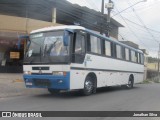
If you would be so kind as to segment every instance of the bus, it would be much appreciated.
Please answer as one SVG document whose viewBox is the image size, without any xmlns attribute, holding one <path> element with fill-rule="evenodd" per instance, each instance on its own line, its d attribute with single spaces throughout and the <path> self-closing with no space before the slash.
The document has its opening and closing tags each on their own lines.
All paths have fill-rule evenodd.
<svg viewBox="0 0 160 120">
<path fill-rule="evenodd" d="M 101 87 L 116 86 L 125 86 L 130 89 L 136 83 L 143 82 L 144 64 L 144 56 L 142 51 L 129 46 L 122 43 L 117 40 L 114 40 L 97 33 L 97 32 L 90 30 L 80 26 L 66 25 L 67 26 L 62 26 L 48 27 L 32 31 L 29 36 L 29 40 L 27 44 L 25 56 L 23 64 L 23 70 L 24 72 L 23 77 L 27 88 L 46 88 L 52 94 L 57 93 L 62 90 L 70 91 L 75 90 L 79 90 L 85 95 L 91 95 L 92 93 L 96 93 L 96 89 Z"/>
</svg>

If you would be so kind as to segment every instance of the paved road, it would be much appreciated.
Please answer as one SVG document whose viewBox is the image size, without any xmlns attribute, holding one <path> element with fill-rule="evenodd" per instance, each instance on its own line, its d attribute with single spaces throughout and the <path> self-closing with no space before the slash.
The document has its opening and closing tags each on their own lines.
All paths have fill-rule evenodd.
<svg viewBox="0 0 160 120">
<path fill-rule="evenodd" d="M 5 98 L 0 98 L 0 111 L 11 111 L 9 110 L 18 111 L 70 111 L 160 111 L 160 84 L 156 83 L 158 84 L 140 84 L 136 85 L 133 89 L 129 90 L 123 89 L 119 87 L 109 88 L 103 89 L 99 89 L 97 93 L 93 95 L 89 96 L 82 96 L 77 93 L 79 92 L 64 93 L 54 96 L 49 94 L 48 92 L 41 94 L 22 96 L 11 97 Z M 96 118 L 97 119 L 102 120 L 106 119 L 113 120 L 118 120 L 123 118 Z M 62 118 L 66 120 L 74 120 L 75 118 Z M 91 118 L 76 118 L 77 119 L 83 119 L 87 120 Z M 160 120 L 160 118 L 154 118 L 151 120 Z M 124 120 L 128 120 L 128 118 L 124 118 L 122 119 Z M 55 119 L 61 120 L 61 118 L 57 118 Z M 144 118 L 149 120 L 152 118 Z M 141 118 L 141 120 L 145 120 L 143 119 Z M 133 120 L 133 119 L 132 117 L 131 120 Z M 136 120 L 138 119 L 134 118 Z"/>
</svg>

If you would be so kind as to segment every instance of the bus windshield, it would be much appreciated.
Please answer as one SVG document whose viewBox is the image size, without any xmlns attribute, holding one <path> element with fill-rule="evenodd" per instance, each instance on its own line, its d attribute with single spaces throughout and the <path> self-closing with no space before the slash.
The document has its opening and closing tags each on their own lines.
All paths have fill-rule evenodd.
<svg viewBox="0 0 160 120">
<path fill-rule="evenodd" d="M 54 57 L 55 59 L 55 57 L 59 57 L 59 59 L 61 55 L 62 57 L 66 56 L 69 56 L 69 46 L 64 46 L 63 43 L 63 31 L 47 31 L 49 32 L 44 32 L 32 34 L 30 36 L 30 44 L 29 46 L 26 54 L 26 58 L 31 58 L 38 57 L 42 59 L 45 58 L 49 58 L 50 60 Z M 45 59 L 46 60 L 42 62 L 50 62 Z M 54 61 L 56 62 L 56 58 Z"/>
</svg>

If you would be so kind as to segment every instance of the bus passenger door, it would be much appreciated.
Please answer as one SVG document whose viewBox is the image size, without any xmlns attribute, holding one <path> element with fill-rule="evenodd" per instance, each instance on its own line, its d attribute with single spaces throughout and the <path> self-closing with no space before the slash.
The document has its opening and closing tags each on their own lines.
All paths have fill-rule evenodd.
<svg viewBox="0 0 160 120">
<path fill-rule="evenodd" d="M 73 40 L 73 48 L 72 61 L 73 63 L 77 63 L 82 64 L 84 61 L 86 51 L 85 46 L 85 44 L 86 34 L 81 32 L 76 32 Z"/>
</svg>

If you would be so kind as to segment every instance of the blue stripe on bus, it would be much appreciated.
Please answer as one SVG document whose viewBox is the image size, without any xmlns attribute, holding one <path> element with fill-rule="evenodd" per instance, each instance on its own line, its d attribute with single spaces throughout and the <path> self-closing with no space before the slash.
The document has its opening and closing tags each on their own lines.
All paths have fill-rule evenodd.
<svg viewBox="0 0 160 120">
<path fill-rule="evenodd" d="M 26 87 L 29 88 L 49 88 L 63 90 L 69 90 L 70 88 L 70 72 L 67 72 L 66 76 L 49 75 L 23 75 L 23 76 L 25 83 Z M 38 81 L 39 82 L 38 84 L 34 81 Z"/>
</svg>

